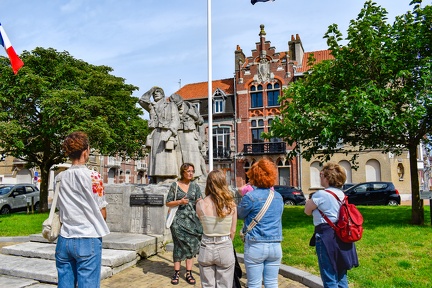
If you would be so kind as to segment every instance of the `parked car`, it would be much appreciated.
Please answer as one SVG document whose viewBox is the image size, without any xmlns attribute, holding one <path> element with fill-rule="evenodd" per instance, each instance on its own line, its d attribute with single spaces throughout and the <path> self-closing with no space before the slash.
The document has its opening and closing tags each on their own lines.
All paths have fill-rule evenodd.
<svg viewBox="0 0 432 288">
<path fill-rule="evenodd" d="M 357 205 L 385 205 L 396 206 L 400 204 L 401 200 L 400 194 L 392 182 L 366 182 L 355 185 L 343 192 L 347 195 L 349 203 Z"/>
<path fill-rule="evenodd" d="M 343 191 L 344 191 L 357 184 L 353 183 L 345 183 L 344 185 L 343 183 L 342 190 Z"/>
<path fill-rule="evenodd" d="M 17 211 L 24 211 L 27 209 L 27 205 L 31 205 L 33 199 L 34 210 L 39 211 L 40 191 L 36 186 L 32 184 L 4 184 L 0 186 L 0 213 L 2 215 Z"/>
<path fill-rule="evenodd" d="M 303 191 L 293 186 L 275 185 L 274 190 L 281 194 L 285 205 L 304 205 L 306 201 Z"/>
</svg>

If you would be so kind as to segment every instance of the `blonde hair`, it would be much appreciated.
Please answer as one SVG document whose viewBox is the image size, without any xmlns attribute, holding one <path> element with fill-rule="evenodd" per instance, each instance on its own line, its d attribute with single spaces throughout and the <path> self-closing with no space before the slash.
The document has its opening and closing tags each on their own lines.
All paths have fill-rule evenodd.
<svg viewBox="0 0 432 288">
<path fill-rule="evenodd" d="M 216 208 L 216 212 L 219 217 L 225 217 L 231 214 L 235 206 L 235 204 L 232 193 L 229 189 L 227 185 L 225 173 L 220 170 L 214 170 L 208 174 L 205 190 L 205 195 L 210 196 L 214 203 Z"/>
</svg>

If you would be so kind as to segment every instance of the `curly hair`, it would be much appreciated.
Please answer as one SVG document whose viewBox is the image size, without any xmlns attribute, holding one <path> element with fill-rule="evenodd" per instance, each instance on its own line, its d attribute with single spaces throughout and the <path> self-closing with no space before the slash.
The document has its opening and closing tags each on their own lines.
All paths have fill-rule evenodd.
<svg viewBox="0 0 432 288">
<path fill-rule="evenodd" d="M 62 146 L 62 148 L 66 155 L 71 159 L 79 159 L 81 156 L 82 152 L 89 148 L 89 140 L 87 134 L 81 131 L 77 131 L 68 135 L 64 140 Z"/>
<path fill-rule="evenodd" d="M 264 158 L 253 164 L 249 171 L 246 173 L 249 178 L 252 185 L 261 188 L 269 188 L 273 186 L 277 183 L 277 168 L 275 164 L 269 160 Z"/>
<path fill-rule="evenodd" d="M 235 206 L 235 203 L 233 197 L 233 193 L 229 189 L 226 181 L 226 177 L 224 172 L 220 170 L 214 170 L 208 174 L 205 190 L 205 195 L 210 196 L 214 203 L 216 208 L 216 212 L 219 217 L 225 217 L 231 214 Z"/>
<path fill-rule="evenodd" d="M 346 181 L 346 173 L 344 168 L 338 164 L 334 162 L 329 162 L 324 165 L 322 170 L 321 171 L 323 177 L 327 179 L 329 183 L 330 186 L 340 188 Z"/>
<path fill-rule="evenodd" d="M 180 176 L 180 180 L 183 180 L 184 178 L 183 174 L 190 168 L 188 167 L 193 167 L 191 168 L 195 169 L 194 165 L 191 163 L 184 163 L 180 166 L 180 170 L 179 172 Z"/>
</svg>

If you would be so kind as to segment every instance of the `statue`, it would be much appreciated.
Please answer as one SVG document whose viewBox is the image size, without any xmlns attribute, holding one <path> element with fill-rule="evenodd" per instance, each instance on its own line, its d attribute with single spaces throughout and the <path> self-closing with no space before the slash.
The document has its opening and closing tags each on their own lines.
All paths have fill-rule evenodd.
<svg viewBox="0 0 432 288">
<path fill-rule="evenodd" d="M 177 134 L 180 124 L 179 112 L 175 103 L 166 101 L 163 89 L 159 87 L 152 87 L 149 91 L 145 92 L 139 100 L 139 104 L 150 114 L 150 119 L 148 123 L 151 132 L 146 141 L 146 146 L 151 147 L 151 151 L 149 159 L 149 167 L 148 176 L 152 177 L 152 182 L 158 183 L 175 179 L 178 175 L 179 168 L 182 163 L 178 163 L 178 150 L 175 148 L 178 142 L 177 138 Z M 151 101 L 151 97 L 153 97 L 154 102 Z"/>
<path fill-rule="evenodd" d="M 170 95 L 170 100 L 177 105 L 180 117 L 180 124 L 178 130 L 178 150 L 179 162 L 184 163 L 192 163 L 195 168 L 195 177 L 201 180 L 205 179 L 207 176 L 205 161 L 202 154 L 204 150 L 203 143 L 198 131 L 198 127 L 202 125 L 204 121 L 197 108 L 190 103 L 183 100 L 181 96 L 177 94 Z"/>
</svg>

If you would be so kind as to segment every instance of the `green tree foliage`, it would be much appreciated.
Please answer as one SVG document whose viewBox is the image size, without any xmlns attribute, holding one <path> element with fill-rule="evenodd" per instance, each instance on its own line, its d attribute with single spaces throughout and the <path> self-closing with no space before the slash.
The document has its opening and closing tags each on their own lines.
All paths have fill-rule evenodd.
<svg viewBox="0 0 432 288">
<path fill-rule="evenodd" d="M 43 212 L 47 210 L 49 172 L 53 165 L 65 162 L 66 158 L 61 149 L 62 140 L 71 132 L 79 130 L 87 132 L 90 139 L 91 147 L 104 155 L 118 155 L 124 158 L 142 157 L 143 149 L 148 132 L 147 121 L 141 118 L 142 110 L 136 106 L 138 99 L 131 94 L 137 87 L 124 83 L 124 79 L 110 74 L 112 68 L 105 66 L 96 66 L 74 58 L 67 52 L 59 52 L 51 48 L 47 49 L 38 47 L 31 52 L 25 51 L 20 55 L 25 65 L 17 75 L 13 75 L 8 59 L 0 56 L 0 150 L 4 153 L 26 161 L 28 167 L 39 167 L 41 174 L 41 207 Z"/>
<path fill-rule="evenodd" d="M 417 163 L 417 148 L 420 142 L 426 140 L 432 129 L 431 73 L 432 17 L 432 5 L 422 7 L 421 0 L 411 2 L 413 10 L 397 17 L 392 25 L 388 23 L 386 10 L 371 1 L 367 1 L 356 19 L 350 21 L 346 45 L 340 45 L 342 36 L 336 24 L 330 25 L 325 37 L 334 59 L 316 64 L 304 78 L 294 83 L 286 90 L 281 98 L 281 119 L 273 122 L 270 137 L 282 137 L 290 144 L 296 144 L 290 156 L 300 154 L 309 161 L 313 156 L 321 155 L 321 161 L 328 161 L 335 152 L 354 152 L 352 162 L 356 163 L 357 152 L 372 149 L 380 149 L 398 154 L 404 149 L 409 151 L 412 183 L 412 224 L 424 224 L 424 213 L 423 202 L 420 198 Z M 345 150 L 339 150 L 341 141 L 345 144 Z M 349 145 L 352 149 L 346 150 Z"/>
</svg>

